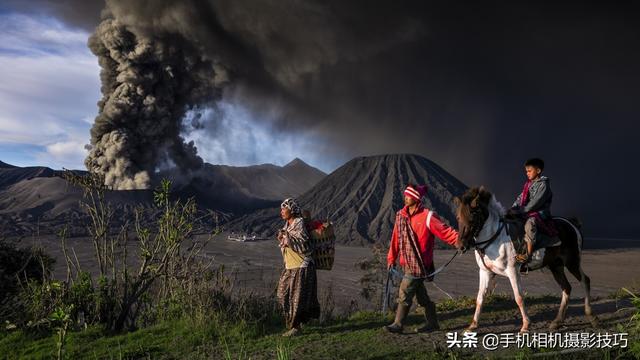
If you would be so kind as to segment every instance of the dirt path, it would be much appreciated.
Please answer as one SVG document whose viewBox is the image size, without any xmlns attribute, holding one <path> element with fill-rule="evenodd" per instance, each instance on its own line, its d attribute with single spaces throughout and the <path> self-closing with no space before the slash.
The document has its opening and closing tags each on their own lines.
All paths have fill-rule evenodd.
<svg viewBox="0 0 640 360">
<path fill-rule="evenodd" d="M 481 343 L 485 336 L 510 336 L 515 340 L 520 326 L 520 320 L 518 312 L 510 299 L 498 297 L 488 303 L 483 314 L 481 325 L 477 333 L 478 345 L 475 349 L 463 348 L 448 349 L 447 335 L 462 337 L 461 333 L 468 323 L 473 311 L 472 307 L 463 306 L 449 311 L 438 311 L 441 330 L 429 333 L 416 334 L 413 330 L 421 323 L 423 317 L 415 312 L 409 315 L 403 334 L 391 334 L 383 330 L 382 326 L 391 322 L 391 313 L 384 317 L 377 314 L 356 314 L 348 319 L 322 325 L 314 324 L 303 327 L 302 335 L 291 339 L 284 339 L 277 333 L 268 336 L 245 349 L 252 359 L 275 359 L 275 344 L 286 342 L 291 348 L 291 358 L 314 359 L 409 359 L 423 358 L 428 359 L 453 358 L 514 358 L 519 355 L 540 353 L 542 349 L 532 349 L 512 343 L 507 347 L 499 346 L 495 349 L 489 350 Z M 567 321 L 557 332 L 576 334 L 620 334 L 619 326 L 628 324 L 630 318 L 634 311 L 629 302 L 605 299 L 594 302 L 594 308 L 599 314 L 599 326 L 593 328 L 583 315 L 581 305 L 576 300 L 570 305 Z M 529 336 L 541 336 L 540 333 L 550 334 L 547 326 L 557 310 L 556 299 L 549 297 L 530 297 L 529 312 L 532 321 Z M 564 355 L 562 359 L 602 359 L 603 353 L 591 349 Z M 567 346 L 556 350 L 544 349 L 544 351 L 579 350 Z M 454 351 L 455 356 L 445 355 L 448 350 Z M 631 335 L 627 335 L 628 342 L 633 341 Z"/>
</svg>

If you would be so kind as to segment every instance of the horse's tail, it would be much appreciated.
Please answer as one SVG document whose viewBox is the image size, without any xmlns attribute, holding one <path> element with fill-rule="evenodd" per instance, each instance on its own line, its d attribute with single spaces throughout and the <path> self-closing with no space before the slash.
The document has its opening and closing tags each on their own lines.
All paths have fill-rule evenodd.
<svg viewBox="0 0 640 360">
<path fill-rule="evenodd" d="M 574 231 L 576 235 L 578 247 L 580 252 L 582 251 L 584 241 L 584 237 L 581 230 L 582 226 L 582 222 L 577 218 L 575 217 L 569 218 L 559 217 L 555 216 L 553 220 L 561 221 L 569 225 Z"/>
</svg>

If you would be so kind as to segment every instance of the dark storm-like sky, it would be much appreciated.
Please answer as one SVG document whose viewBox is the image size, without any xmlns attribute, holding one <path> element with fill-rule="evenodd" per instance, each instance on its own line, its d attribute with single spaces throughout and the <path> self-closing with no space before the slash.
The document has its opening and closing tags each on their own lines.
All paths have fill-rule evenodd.
<svg viewBox="0 0 640 360">
<path fill-rule="evenodd" d="M 483 184 L 493 191 L 503 203 L 510 205 L 524 183 L 523 162 L 530 157 L 542 157 L 547 163 L 546 175 L 551 178 L 554 195 L 553 211 L 559 215 L 580 217 L 588 236 L 638 238 L 640 212 L 636 184 L 640 171 L 636 164 L 638 153 L 640 74 L 640 20 L 638 8 L 630 2 L 535 2 L 375 1 L 184 1 L 182 7 L 194 6 L 197 13 L 169 6 L 167 1 L 145 1 L 129 8 L 124 2 L 110 1 L 115 13 L 133 23 L 146 21 L 145 30 L 182 31 L 187 39 L 202 46 L 206 55 L 219 54 L 233 78 L 226 100 L 246 107 L 253 114 L 273 113 L 271 132 L 310 138 L 319 156 L 313 164 L 330 171 L 355 156 L 389 153 L 415 153 L 432 159 L 469 186 Z M 17 11 L 47 13 L 68 23 L 91 31 L 98 24 L 103 2 L 56 2 L 38 1 L 24 4 L 8 2 Z"/>
</svg>

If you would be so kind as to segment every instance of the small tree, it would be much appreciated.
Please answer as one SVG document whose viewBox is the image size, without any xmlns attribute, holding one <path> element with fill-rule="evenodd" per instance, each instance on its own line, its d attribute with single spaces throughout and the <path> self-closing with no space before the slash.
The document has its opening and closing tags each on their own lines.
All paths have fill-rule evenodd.
<svg viewBox="0 0 640 360">
<path fill-rule="evenodd" d="M 59 307 L 54 310 L 49 317 L 49 319 L 55 326 L 58 336 L 56 343 L 57 349 L 57 359 L 59 360 L 63 358 L 64 351 L 64 347 L 66 343 L 66 337 L 69 326 L 72 322 L 71 315 L 70 315 L 73 310 L 73 305 L 69 305 L 65 307 Z"/>
<path fill-rule="evenodd" d="M 194 224 L 197 213 L 197 206 L 192 197 L 185 201 L 171 198 L 171 181 L 163 179 L 153 194 L 154 208 L 136 206 L 133 225 L 137 243 L 134 256 L 139 260 L 132 264 L 128 263 L 129 222 L 125 222 L 116 235 L 113 230 L 114 210 L 104 197 L 109 189 L 103 185 L 105 180 L 98 174 L 90 174 L 83 177 L 67 170 L 65 177 L 70 183 L 82 187 L 84 195 L 82 205 L 91 219 L 87 229 L 93 241 L 95 257 L 100 271 L 94 301 L 99 321 L 105 324 L 111 331 L 119 331 L 128 328 L 134 328 L 141 310 L 161 303 L 164 299 L 171 298 L 176 290 L 185 288 L 181 282 L 195 278 L 189 272 L 205 243 L 193 240 Z M 67 254 L 66 247 L 63 239 L 63 251 L 68 264 L 68 273 L 75 272 L 74 279 L 83 274 L 77 261 L 73 261 Z M 153 296 L 149 293 L 153 289 Z"/>
<path fill-rule="evenodd" d="M 85 210 L 89 216 L 90 221 L 87 226 L 87 230 L 91 237 L 94 245 L 95 255 L 99 270 L 101 276 L 105 276 L 107 271 L 107 266 L 111 266 L 112 272 L 112 276 L 115 271 L 115 258 L 112 250 L 115 246 L 116 238 L 110 236 L 110 231 L 114 214 L 111 204 L 106 201 L 105 196 L 106 192 L 109 188 L 105 184 L 103 175 L 95 173 L 91 173 L 84 175 L 78 175 L 72 171 L 66 170 L 62 176 L 71 184 L 80 187 L 83 191 L 83 199 L 80 203 L 81 208 Z"/>
<path fill-rule="evenodd" d="M 124 288 L 120 312 L 113 325 L 113 330 L 119 330 L 123 328 L 128 319 L 130 326 L 134 324 L 140 308 L 140 301 L 149 288 L 161 278 L 166 285 L 168 278 L 174 275 L 179 265 L 178 259 L 181 252 L 181 248 L 193 234 L 193 220 L 196 213 L 196 205 L 192 198 L 183 203 L 179 200 L 170 201 L 170 181 L 163 179 L 160 186 L 154 193 L 154 203 L 161 211 L 155 231 L 142 225 L 143 214 L 145 210 L 137 208 L 136 215 L 135 227 L 139 242 L 139 251 L 140 263 L 137 273 L 130 277 L 124 268 Z"/>
</svg>

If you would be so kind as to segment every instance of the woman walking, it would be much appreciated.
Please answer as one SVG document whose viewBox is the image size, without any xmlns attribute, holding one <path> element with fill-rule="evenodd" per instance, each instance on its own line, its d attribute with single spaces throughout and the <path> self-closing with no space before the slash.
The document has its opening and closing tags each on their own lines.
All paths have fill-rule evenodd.
<svg viewBox="0 0 640 360">
<path fill-rule="evenodd" d="M 288 331 L 282 336 L 294 336 L 299 334 L 301 324 L 320 315 L 320 309 L 317 294 L 317 287 L 316 268 L 311 256 L 310 238 L 302 216 L 302 211 L 294 199 L 288 197 L 281 205 L 280 215 L 285 221 L 284 227 L 278 233 L 279 244 L 283 256 L 285 268 L 282 273 L 278 284 L 277 295 L 280 304 L 283 309 Z"/>
</svg>

